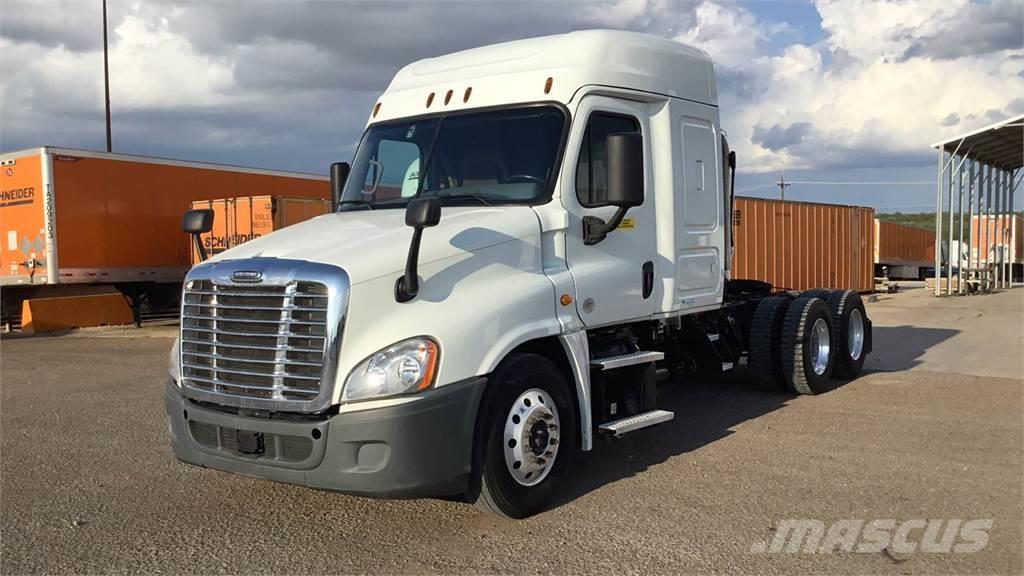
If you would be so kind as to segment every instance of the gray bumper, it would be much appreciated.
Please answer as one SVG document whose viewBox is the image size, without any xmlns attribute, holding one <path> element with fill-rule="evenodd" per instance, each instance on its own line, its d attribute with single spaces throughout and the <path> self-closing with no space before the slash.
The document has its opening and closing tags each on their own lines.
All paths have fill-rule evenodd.
<svg viewBox="0 0 1024 576">
<path fill-rule="evenodd" d="M 439 496 L 462 493 L 466 490 L 472 463 L 472 450 L 477 410 L 487 378 L 481 377 L 431 390 L 416 401 L 391 407 L 339 414 L 319 420 L 288 420 L 241 416 L 197 405 L 184 397 L 172 381 L 165 388 L 166 404 L 174 453 L 180 460 L 201 466 L 288 483 L 369 496 L 394 497 Z M 261 433 L 265 449 L 261 455 L 243 454 L 237 449 L 236 430 Z"/>
</svg>

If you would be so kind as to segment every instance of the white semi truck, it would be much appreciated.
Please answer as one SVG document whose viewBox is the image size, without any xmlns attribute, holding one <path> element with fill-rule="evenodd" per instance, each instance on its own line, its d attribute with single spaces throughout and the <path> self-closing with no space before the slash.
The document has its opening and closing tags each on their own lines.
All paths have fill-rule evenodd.
<svg viewBox="0 0 1024 576">
<path fill-rule="evenodd" d="M 871 347 L 871 325 L 856 292 L 819 290 L 797 294 L 776 292 L 765 283 L 730 278 L 732 178 L 736 161 L 722 132 L 712 62 L 706 53 L 673 41 L 627 32 L 583 31 L 484 47 L 412 63 L 401 70 L 375 104 L 352 163 L 331 166 L 337 211 L 243 244 L 192 268 L 183 287 L 180 337 L 172 353 L 166 403 L 174 453 L 185 462 L 251 476 L 362 495 L 395 497 L 459 495 L 503 516 L 524 517 L 539 511 L 569 474 L 574 452 L 590 450 L 598 437 L 616 437 L 665 422 L 674 415 L 657 401 L 657 374 L 664 368 L 676 374 L 729 370 L 746 356 L 753 375 L 786 391 L 813 394 L 828 389 L 832 377 L 856 377 Z M 209 226 L 209 214 L 187 213 L 184 228 L 193 234 Z"/>
</svg>

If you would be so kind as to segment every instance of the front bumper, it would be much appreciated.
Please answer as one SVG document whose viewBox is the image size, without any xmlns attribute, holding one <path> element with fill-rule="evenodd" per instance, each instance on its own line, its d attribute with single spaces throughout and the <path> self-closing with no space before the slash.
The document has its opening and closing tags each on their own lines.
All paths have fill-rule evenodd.
<svg viewBox="0 0 1024 576">
<path fill-rule="evenodd" d="M 413 402 L 388 407 L 339 414 L 319 420 L 275 419 L 239 415 L 199 405 L 184 397 L 176 385 L 169 381 L 164 389 L 173 450 L 178 459 L 197 465 L 277 481 L 368 496 L 392 497 L 442 496 L 466 492 L 472 465 L 472 452 L 477 411 L 487 378 L 480 377 L 431 390 Z M 260 433 L 263 450 L 260 455 L 240 453 L 237 430 Z"/>
</svg>

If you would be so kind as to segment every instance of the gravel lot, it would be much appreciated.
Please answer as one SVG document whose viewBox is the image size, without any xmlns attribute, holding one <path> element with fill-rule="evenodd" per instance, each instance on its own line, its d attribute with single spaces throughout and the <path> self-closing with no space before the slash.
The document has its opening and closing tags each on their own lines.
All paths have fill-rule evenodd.
<svg viewBox="0 0 1024 576">
<path fill-rule="evenodd" d="M 756 387 L 740 369 L 728 379 L 664 384 L 664 405 L 677 413 L 674 422 L 609 443 L 579 457 L 562 499 L 554 509 L 526 521 L 502 521 L 459 503 L 433 500 L 379 501 L 315 491 L 188 466 L 174 460 L 167 441 L 162 389 L 173 328 L 85 331 L 56 337 L 6 338 L 0 343 L 2 573 L 605 573 L 1021 573 L 1024 569 L 1024 444 L 1024 341 L 1024 289 L 977 297 L 936 299 L 917 287 L 868 305 L 875 327 L 875 349 L 865 376 L 819 397 L 791 397 Z M 771 540 L 781 521 L 792 519 L 820 519 L 827 526 L 838 519 L 993 519 L 986 548 L 974 554 L 876 552 L 819 554 L 754 552 L 755 543 Z"/>
</svg>

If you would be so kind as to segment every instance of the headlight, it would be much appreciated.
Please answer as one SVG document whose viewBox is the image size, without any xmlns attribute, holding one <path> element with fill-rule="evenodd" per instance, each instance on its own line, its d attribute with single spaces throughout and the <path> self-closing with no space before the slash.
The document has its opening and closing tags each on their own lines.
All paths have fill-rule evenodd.
<svg viewBox="0 0 1024 576">
<path fill-rule="evenodd" d="M 425 338 L 415 338 L 398 343 L 376 353 L 355 368 L 349 377 L 344 388 L 342 401 L 360 400 L 421 391 L 432 385 L 435 374 L 438 355 L 437 343 Z"/>
<path fill-rule="evenodd" d="M 176 337 L 170 352 L 168 367 L 168 371 L 171 378 L 180 386 L 180 368 L 179 364 L 180 354 L 180 337 Z"/>
</svg>

